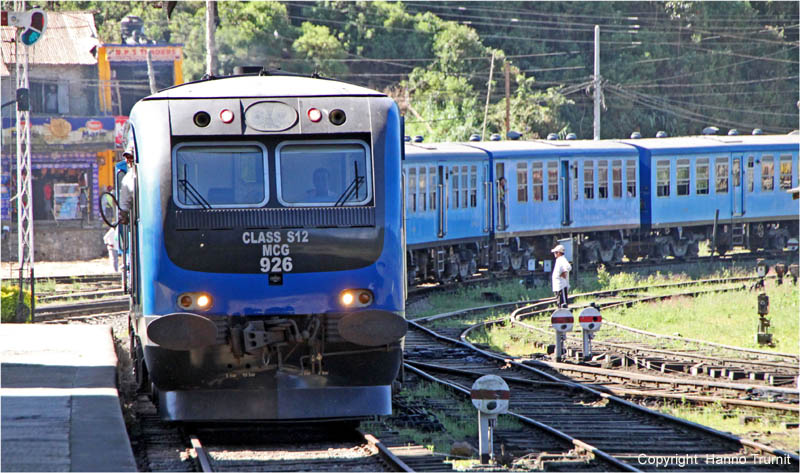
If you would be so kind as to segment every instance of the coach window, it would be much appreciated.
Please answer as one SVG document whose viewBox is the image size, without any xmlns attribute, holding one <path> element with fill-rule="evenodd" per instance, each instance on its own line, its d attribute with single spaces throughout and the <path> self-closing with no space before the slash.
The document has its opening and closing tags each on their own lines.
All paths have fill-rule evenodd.
<svg viewBox="0 0 800 473">
<path fill-rule="evenodd" d="M 417 175 L 416 168 L 410 168 L 408 172 L 408 196 L 407 203 L 409 212 L 416 212 L 417 183 Z"/>
<path fill-rule="evenodd" d="M 695 172 L 696 178 L 696 195 L 707 195 L 709 192 L 709 158 L 698 158 L 696 161 L 696 168 Z"/>
<path fill-rule="evenodd" d="M 436 201 L 438 186 L 437 178 L 436 167 L 429 167 L 429 197 L 430 195 L 429 208 L 431 210 L 435 210 L 437 207 L 437 201 Z"/>
<path fill-rule="evenodd" d="M 622 198 L 622 162 L 619 160 L 613 160 L 612 163 L 612 190 L 614 198 Z"/>
<path fill-rule="evenodd" d="M 676 164 L 676 195 L 681 196 L 689 195 L 690 181 L 690 159 L 679 159 Z"/>
<path fill-rule="evenodd" d="M 656 177 L 657 197 L 668 197 L 670 194 L 670 160 L 658 160 L 656 167 Z"/>
<path fill-rule="evenodd" d="M 422 212 L 426 211 L 427 199 L 427 172 L 425 167 L 421 167 L 419 170 L 419 210 Z"/>
<path fill-rule="evenodd" d="M 608 162 L 604 160 L 598 162 L 598 198 L 604 199 L 608 197 Z"/>
<path fill-rule="evenodd" d="M 468 196 L 469 190 L 468 186 L 469 182 L 468 166 L 464 165 L 461 169 L 461 208 L 468 208 Z"/>
<path fill-rule="evenodd" d="M 746 177 L 747 189 L 748 192 L 753 192 L 754 188 L 754 157 L 750 156 L 748 159 L 747 166 L 745 173 Z"/>
<path fill-rule="evenodd" d="M 185 143 L 175 147 L 173 161 L 173 197 L 179 208 L 244 208 L 261 207 L 267 203 L 268 197 L 266 174 L 266 160 L 267 152 L 263 145 L 256 143 L 231 144 L 227 143 Z"/>
<path fill-rule="evenodd" d="M 728 158 L 716 158 L 715 163 L 715 193 L 728 193 L 728 183 L 729 175 L 728 162 Z"/>
<path fill-rule="evenodd" d="M 470 169 L 470 207 L 477 208 L 477 166 L 472 165 Z"/>
<path fill-rule="evenodd" d="M 280 203 L 287 206 L 347 206 L 368 204 L 372 198 L 372 183 L 371 154 L 367 144 L 363 141 L 349 140 L 321 141 L 287 142 L 279 144 L 276 150 L 276 171 L 279 176 L 277 194 Z"/>
<path fill-rule="evenodd" d="M 454 165 L 451 169 L 451 173 L 452 193 L 451 191 L 452 197 L 452 208 L 459 208 L 459 167 Z"/>
<path fill-rule="evenodd" d="M 558 201 L 558 190 L 559 186 L 558 177 L 558 163 L 553 161 L 548 162 L 548 201 Z"/>
<path fill-rule="evenodd" d="M 792 155 L 781 155 L 780 158 L 780 189 L 790 189 L 792 186 Z"/>
<path fill-rule="evenodd" d="M 517 164 L 517 202 L 528 202 L 528 193 L 527 170 L 527 162 L 521 162 Z"/>
<path fill-rule="evenodd" d="M 572 178 L 573 200 L 577 201 L 579 198 L 579 191 L 580 193 L 579 185 L 579 181 L 578 177 L 579 173 L 578 161 L 573 161 L 568 168 L 572 170 Z"/>
<path fill-rule="evenodd" d="M 626 160 L 626 191 L 628 197 L 636 197 L 636 160 Z"/>
<path fill-rule="evenodd" d="M 594 165 L 593 161 L 586 161 L 584 164 L 584 195 L 585 199 L 594 199 Z"/>
<path fill-rule="evenodd" d="M 542 162 L 534 162 L 531 164 L 532 170 L 532 182 L 533 202 L 539 202 L 543 201 L 543 166 Z"/>
<path fill-rule="evenodd" d="M 761 191 L 772 191 L 774 188 L 774 161 L 772 156 L 762 156 L 761 161 Z"/>
</svg>

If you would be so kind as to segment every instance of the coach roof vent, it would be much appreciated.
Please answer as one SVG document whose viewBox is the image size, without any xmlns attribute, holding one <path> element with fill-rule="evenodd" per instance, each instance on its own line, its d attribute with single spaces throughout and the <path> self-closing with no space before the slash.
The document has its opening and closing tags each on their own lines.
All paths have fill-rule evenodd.
<svg viewBox="0 0 800 473">
<path fill-rule="evenodd" d="M 235 66 L 233 70 L 233 75 L 248 75 L 261 74 L 265 69 L 261 66 Z"/>
<path fill-rule="evenodd" d="M 501 139 L 501 135 L 496 133 L 495 133 L 490 136 L 490 141 L 500 141 Z"/>
<path fill-rule="evenodd" d="M 468 140 L 468 141 L 472 142 L 476 142 L 481 141 L 481 136 L 478 134 L 471 134 Z"/>
<path fill-rule="evenodd" d="M 409 135 L 405 135 L 404 137 L 404 141 L 406 142 L 410 142 L 412 141 L 410 136 Z"/>
<path fill-rule="evenodd" d="M 703 129 L 702 132 L 703 135 L 716 135 L 719 130 L 719 128 L 714 126 L 710 126 Z"/>
<path fill-rule="evenodd" d="M 668 137 L 668 134 L 664 131 L 658 131 L 656 134 L 656 138 L 664 138 Z"/>
<path fill-rule="evenodd" d="M 511 139 L 512 140 L 518 140 L 521 138 L 522 134 L 513 130 L 509 130 L 511 131 L 507 132 L 507 138 Z"/>
<path fill-rule="evenodd" d="M 739 135 L 739 131 L 736 129 L 730 129 L 728 133 L 729 136 L 735 136 Z"/>
<path fill-rule="evenodd" d="M 763 130 L 759 128 L 756 128 L 752 130 L 752 135 L 762 135 L 764 134 Z"/>
<path fill-rule="evenodd" d="M 416 143 L 420 143 L 424 141 L 424 137 L 421 135 L 416 135 L 413 140 Z"/>
<path fill-rule="evenodd" d="M 642 137 L 641 133 L 637 131 L 635 131 L 631 133 L 630 138 L 633 139 L 641 139 Z"/>
<path fill-rule="evenodd" d="M 568 133 L 566 137 L 566 140 L 577 140 L 577 135 L 574 133 Z"/>
<path fill-rule="evenodd" d="M 559 138 L 558 134 L 556 133 L 549 133 L 547 136 L 547 140 L 558 140 Z"/>
</svg>

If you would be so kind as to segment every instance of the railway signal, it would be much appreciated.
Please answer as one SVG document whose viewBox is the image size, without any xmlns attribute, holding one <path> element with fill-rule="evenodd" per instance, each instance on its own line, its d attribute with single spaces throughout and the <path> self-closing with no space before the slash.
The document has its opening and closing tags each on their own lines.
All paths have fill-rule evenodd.
<svg viewBox="0 0 800 473">
<path fill-rule="evenodd" d="M 507 412 L 510 396 L 510 391 L 508 385 L 501 377 L 493 375 L 485 375 L 475 381 L 471 387 L 470 396 L 473 404 L 478 411 L 479 431 L 479 444 L 481 463 L 486 464 L 494 459 L 492 435 L 498 415 Z"/>
<path fill-rule="evenodd" d="M 560 309 L 555 310 L 551 316 L 551 326 L 555 329 L 556 333 L 555 360 L 560 362 L 562 358 L 564 344 L 567 332 L 572 331 L 573 327 L 574 318 L 571 312 L 567 309 L 560 308 Z"/>
<path fill-rule="evenodd" d="M 602 327 L 602 317 L 599 310 L 595 307 L 587 307 L 580 312 L 579 317 L 579 322 L 582 328 L 583 338 L 583 357 L 584 361 L 590 360 L 592 355 L 591 342 L 594 336 L 594 333 Z"/>
<path fill-rule="evenodd" d="M 764 293 L 760 293 L 758 296 L 758 309 L 759 319 L 758 332 L 756 338 L 757 343 L 760 345 L 772 345 L 772 334 L 768 332 L 770 325 L 770 321 L 766 316 L 769 310 L 769 297 Z"/>
</svg>

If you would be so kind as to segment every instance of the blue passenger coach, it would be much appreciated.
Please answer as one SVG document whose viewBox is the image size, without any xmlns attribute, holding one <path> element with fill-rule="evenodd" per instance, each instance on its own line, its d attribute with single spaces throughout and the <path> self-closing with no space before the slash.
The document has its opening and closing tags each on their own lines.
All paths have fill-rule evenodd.
<svg viewBox="0 0 800 473">
<path fill-rule="evenodd" d="M 131 113 L 131 135 L 136 151 L 137 193 L 131 223 L 131 301 L 132 356 L 141 388 L 151 388 L 162 418 L 181 421 L 240 420 L 354 419 L 391 413 L 390 386 L 400 369 L 402 337 L 405 333 L 401 176 L 400 119 L 397 105 L 382 93 L 332 80 L 262 73 L 204 80 L 167 89 L 137 102 Z"/>
<path fill-rule="evenodd" d="M 652 256 L 696 256 L 699 241 L 713 239 L 718 253 L 723 254 L 733 247 L 784 249 L 789 238 L 798 234 L 798 205 L 786 191 L 798 185 L 798 135 L 763 135 L 751 136 L 736 135 L 625 140 L 639 149 L 641 166 L 649 176 L 642 184 L 641 226 L 643 234 L 648 234 L 653 243 Z M 629 249 L 632 256 L 638 253 L 632 245 Z"/>
</svg>

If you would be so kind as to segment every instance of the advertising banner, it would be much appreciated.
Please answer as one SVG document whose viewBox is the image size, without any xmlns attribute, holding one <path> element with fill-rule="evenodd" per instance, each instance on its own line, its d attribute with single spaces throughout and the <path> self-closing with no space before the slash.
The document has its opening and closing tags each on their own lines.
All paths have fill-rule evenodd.
<svg viewBox="0 0 800 473">
<path fill-rule="evenodd" d="M 32 117 L 31 122 L 31 145 L 41 150 L 72 149 L 86 151 L 94 150 L 98 151 L 113 148 L 115 141 L 116 123 L 114 117 Z M 13 143 L 15 138 L 15 119 L 9 117 L 3 119 L 3 126 L 2 135 L 5 143 Z"/>
<path fill-rule="evenodd" d="M 105 45 L 107 58 L 110 63 L 119 62 L 147 62 L 147 52 L 150 51 L 153 62 L 172 62 L 182 59 L 182 47 L 176 46 L 135 46 L 117 45 L 119 46 Z"/>
<path fill-rule="evenodd" d="M 80 192 L 80 188 L 77 183 L 56 183 L 54 186 L 54 215 L 56 220 L 76 219 L 80 217 L 79 200 Z"/>
</svg>

